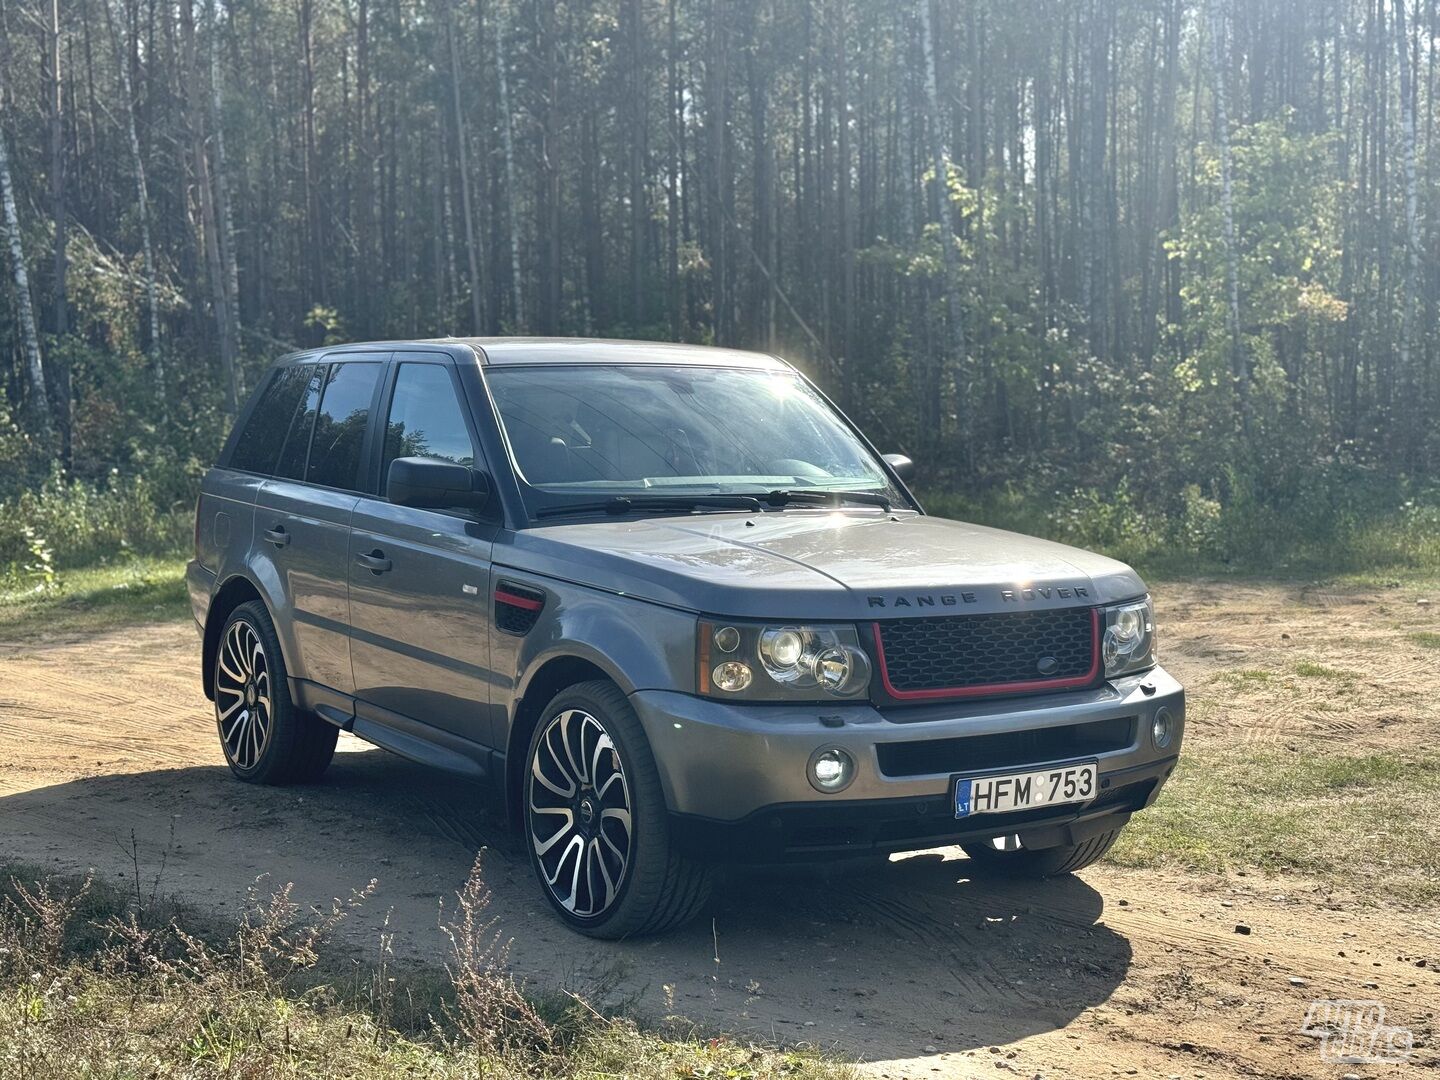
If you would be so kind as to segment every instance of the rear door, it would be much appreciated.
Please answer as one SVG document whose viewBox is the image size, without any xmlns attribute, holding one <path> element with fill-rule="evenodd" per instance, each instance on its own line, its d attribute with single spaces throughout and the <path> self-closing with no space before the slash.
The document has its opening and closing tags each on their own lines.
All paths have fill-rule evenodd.
<svg viewBox="0 0 1440 1080">
<path fill-rule="evenodd" d="M 488 635 L 491 548 L 498 526 L 473 511 L 417 509 L 390 504 L 383 495 L 389 463 L 397 457 L 427 456 L 484 469 L 477 438 L 450 357 L 437 353 L 396 353 L 384 398 L 383 444 L 377 455 L 377 493 L 360 499 L 354 510 L 350 540 L 351 656 L 355 679 L 358 715 L 432 740 L 435 728 L 471 744 L 494 745 L 489 710 L 491 678 Z M 464 745 L 451 742 L 451 747 L 465 754 Z"/>
<path fill-rule="evenodd" d="M 334 695 L 352 695 L 354 686 L 349 652 L 347 574 L 350 516 L 368 481 L 369 420 L 380 390 L 388 353 L 336 353 L 310 367 L 308 384 L 282 445 L 274 477 L 264 482 L 256 499 L 254 544 L 257 558 L 278 579 L 288 610 L 276 616 L 290 625 L 295 647 L 291 651 L 292 676 L 304 681 L 300 688 L 306 704 L 349 704 Z"/>
</svg>

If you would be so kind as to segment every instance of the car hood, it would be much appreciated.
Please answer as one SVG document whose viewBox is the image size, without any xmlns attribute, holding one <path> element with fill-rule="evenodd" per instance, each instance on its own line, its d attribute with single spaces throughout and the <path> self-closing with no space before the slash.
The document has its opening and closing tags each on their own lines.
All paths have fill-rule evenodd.
<svg viewBox="0 0 1440 1080">
<path fill-rule="evenodd" d="M 496 564 L 689 610 L 736 617 L 868 619 L 923 614 L 981 613 L 1116 602 L 1144 594 L 1141 577 L 1123 563 L 1077 548 L 1001 530 L 924 515 L 863 510 L 788 510 L 770 513 L 669 516 L 547 526 L 513 533 L 494 550 Z"/>
</svg>

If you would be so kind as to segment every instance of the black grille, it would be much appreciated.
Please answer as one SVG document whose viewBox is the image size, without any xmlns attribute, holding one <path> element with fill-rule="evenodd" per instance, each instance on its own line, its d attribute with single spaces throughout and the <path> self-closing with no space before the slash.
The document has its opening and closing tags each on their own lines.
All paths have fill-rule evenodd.
<svg viewBox="0 0 1440 1080">
<path fill-rule="evenodd" d="M 877 643 L 881 646 L 886 687 L 894 697 L 958 695 L 1042 690 L 1052 684 L 1081 685 L 1095 674 L 1095 618 L 1092 608 L 1069 609 L 980 615 L 963 615 L 882 621 L 876 624 Z"/>
<path fill-rule="evenodd" d="M 1099 721 L 1012 732 L 951 738 L 878 744 L 876 748 L 880 771 L 887 776 L 902 777 L 947 773 L 974 772 L 1010 766 L 1019 767 L 1125 749 L 1132 744 L 1134 736 L 1134 717 L 1120 717 Z"/>
</svg>

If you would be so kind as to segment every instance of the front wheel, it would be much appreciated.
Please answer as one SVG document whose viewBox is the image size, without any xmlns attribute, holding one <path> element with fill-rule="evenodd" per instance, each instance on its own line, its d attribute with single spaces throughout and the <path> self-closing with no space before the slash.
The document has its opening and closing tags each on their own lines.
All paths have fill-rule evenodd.
<svg viewBox="0 0 1440 1080">
<path fill-rule="evenodd" d="M 693 919 L 707 901 L 711 884 L 708 868 L 677 855 L 670 844 L 665 801 L 654 759 L 640 723 L 624 694 L 608 681 L 593 681 L 565 689 L 551 701 L 532 737 L 525 764 L 524 790 L 526 839 L 533 867 L 550 905 L 568 926 L 590 937 L 613 939 L 661 932 Z"/>
<path fill-rule="evenodd" d="M 1010 836 L 964 844 L 962 848 L 977 870 L 991 874 L 1017 877 L 1042 878 L 1072 873 L 1091 865 L 1103 857 L 1118 838 L 1121 829 L 1117 828 L 1096 835 L 1078 844 L 1030 850 L 1020 846 L 1017 837 Z"/>
</svg>

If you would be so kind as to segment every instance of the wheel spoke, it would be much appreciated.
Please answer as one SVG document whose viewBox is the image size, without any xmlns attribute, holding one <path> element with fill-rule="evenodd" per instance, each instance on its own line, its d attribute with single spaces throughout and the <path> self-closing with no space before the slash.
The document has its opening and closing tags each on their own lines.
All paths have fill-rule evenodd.
<svg viewBox="0 0 1440 1080">
<path fill-rule="evenodd" d="M 533 813 L 555 816 L 563 816 L 564 824 L 559 828 L 547 839 L 542 840 L 540 836 L 532 829 L 531 836 L 537 856 L 542 858 L 560 841 L 572 833 L 574 825 L 574 819 L 572 811 L 568 807 L 554 808 L 532 808 Z"/>
<path fill-rule="evenodd" d="M 599 788 L 598 779 L 600 775 L 601 754 L 607 750 L 613 750 L 613 743 L 608 734 L 601 729 L 594 748 L 590 757 L 590 765 L 589 782 Z"/>
<path fill-rule="evenodd" d="M 235 745 L 235 734 L 242 726 L 248 718 L 248 710 L 241 712 L 230 724 L 223 732 L 222 738 L 226 746 L 232 748 L 232 753 Z"/>
<path fill-rule="evenodd" d="M 573 710 L 564 714 L 561 723 L 561 740 L 566 756 L 570 776 L 581 783 L 588 783 L 588 778 L 582 764 L 576 761 L 569 728 L 570 722 L 578 714 Z M 583 721 L 580 737 L 583 742 Z M 583 763 L 583 747 L 580 759 Z"/>
<path fill-rule="evenodd" d="M 589 883 L 589 867 L 597 868 L 604 884 L 605 890 L 603 903 L 598 906 L 600 911 L 608 908 L 614 898 L 616 891 L 615 883 L 606 864 L 604 853 L 601 851 L 599 837 L 592 838 L 587 848 L 587 887 Z M 594 898 L 592 893 L 592 908 Z"/>
<path fill-rule="evenodd" d="M 228 677 L 236 683 L 243 684 L 245 680 L 245 675 L 229 665 L 235 662 L 231 656 L 231 650 L 228 640 L 221 652 L 219 663 L 220 670 Z"/>
<path fill-rule="evenodd" d="M 576 785 L 570 777 L 566 775 L 567 786 L 563 789 L 546 776 L 538 752 L 532 765 L 532 776 L 546 789 L 558 797 L 564 799 L 570 799 L 576 792 Z"/>
</svg>

